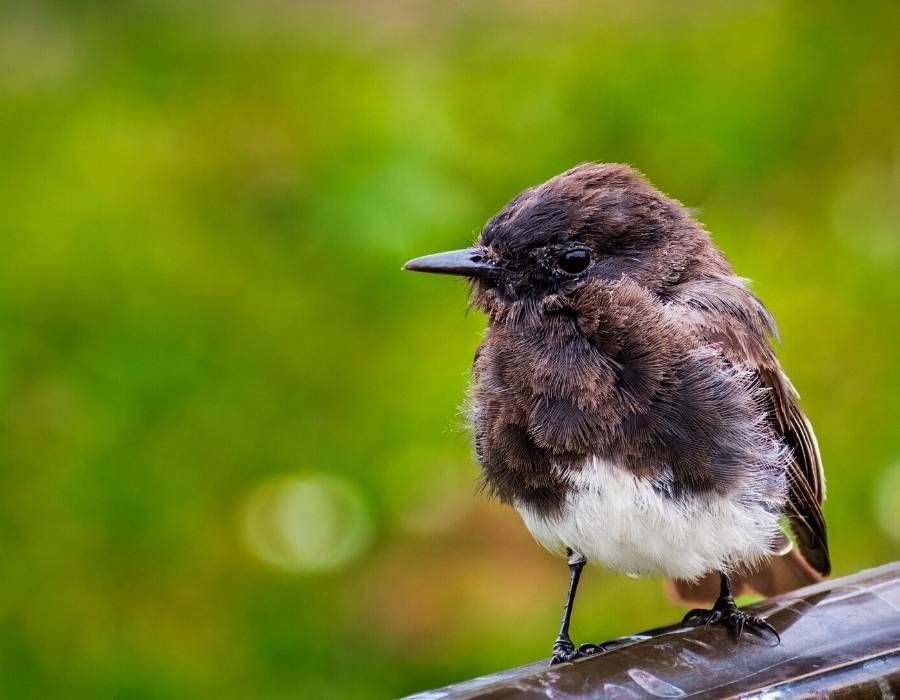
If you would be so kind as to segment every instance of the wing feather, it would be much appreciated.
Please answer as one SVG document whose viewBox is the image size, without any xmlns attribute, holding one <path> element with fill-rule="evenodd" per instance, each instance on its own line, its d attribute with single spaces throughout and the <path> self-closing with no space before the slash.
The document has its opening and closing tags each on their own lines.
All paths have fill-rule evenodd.
<svg viewBox="0 0 900 700">
<path fill-rule="evenodd" d="M 716 277 L 682 284 L 670 297 L 670 303 L 676 306 L 678 315 L 708 343 L 716 345 L 731 362 L 744 365 L 755 371 L 770 397 L 768 410 L 771 427 L 791 450 L 792 458 L 788 466 L 788 500 L 786 512 L 796 543 L 807 562 L 822 575 L 829 575 L 831 568 L 827 542 L 827 532 L 821 506 L 825 498 L 825 480 L 822 462 L 815 434 L 809 421 L 800 408 L 798 395 L 776 358 L 769 339 L 778 335 L 774 320 L 764 306 L 748 289 L 744 280 L 737 277 Z"/>
</svg>

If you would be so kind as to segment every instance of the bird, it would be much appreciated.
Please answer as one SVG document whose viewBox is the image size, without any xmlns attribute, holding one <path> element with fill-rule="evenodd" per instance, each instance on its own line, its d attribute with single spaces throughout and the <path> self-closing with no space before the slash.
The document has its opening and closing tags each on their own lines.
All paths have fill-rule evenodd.
<svg viewBox="0 0 900 700">
<path fill-rule="evenodd" d="M 664 576 L 683 600 L 715 600 L 712 607 L 690 610 L 684 623 L 725 625 L 739 638 L 747 630 L 781 639 L 770 623 L 737 607 L 733 596 L 744 589 L 772 595 L 823 579 L 831 570 L 824 516 L 825 478 L 815 433 L 772 347 L 779 338 L 775 320 L 688 208 L 659 191 L 631 165 L 585 162 L 517 195 L 485 224 L 472 247 L 415 258 L 404 265 L 404 270 L 464 277 L 470 282 L 470 304 L 487 316 L 487 330 L 474 358 L 468 410 L 484 489 L 517 512 L 536 541 L 568 562 L 569 578 L 561 625 L 552 647 L 551 665 L 606 651 L 602 644 L 573 644 L 569 626 L 584 565 L 601 565 L 630 576 Z"/>
</svg>

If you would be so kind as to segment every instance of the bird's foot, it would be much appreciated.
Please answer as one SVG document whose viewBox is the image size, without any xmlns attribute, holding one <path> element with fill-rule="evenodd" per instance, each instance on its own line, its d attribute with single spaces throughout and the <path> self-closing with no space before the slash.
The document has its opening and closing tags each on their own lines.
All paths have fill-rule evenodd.
<svg viewBox="0 0 900 700">
<path fill-rule="evenodd" d="M 559 636 L 554 645 L 550 665 L 552 666 L 557 664 L 570 662 L 583 657 L 594 655 L 607 651 L 602 645 L 592 644 L 583 644 L 576 648 L 569 637 L 563 636 Z"/>
<path fill-rule="evenodd" d="M 781 641 L 779 633 L 767 622 L 761 618 L 739 609 L 731 598 L 717 601 L 712 609 L 695 609 L 688 612 L 683 619 L 683 624 L 703 624 L 707 626 L 718 624 L 734 629 L 738 641 L 746 630 L 753 631 L 763 637 L 765 632 L 773 635 L 779 645 Z"/>
<path fill-rule="evenodd" d="M 553 647 L 550 665 L 554 665 L 573 661 L 579 657 L 579 653 L 569 637 L 560 635 L 556 640 Z"/>
</svg>

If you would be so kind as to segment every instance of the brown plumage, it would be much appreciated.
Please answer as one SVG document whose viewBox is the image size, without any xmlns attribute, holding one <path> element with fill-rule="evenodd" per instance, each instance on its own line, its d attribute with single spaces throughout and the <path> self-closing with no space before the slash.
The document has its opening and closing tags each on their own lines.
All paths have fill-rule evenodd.
<svg viewBox="0 0 900 700">
<path fill-rule="evenodd" d="M 815 436 L 769 343 L 777 333 L 772 317 L 685 208 L 649 185 L 637 172 L 624 165 L 583 164 L 519 195 L 486 224 L 474 248 L 409 262 L 408 269 L 466 275 L 472 279 L 472 303 L 489 317 L 488 332 L 475 357 L 471 396 L 476 448 L 487 490 L 519 510 L 533 534 L 546 546 L 569 552 L 572 567 L 587 557 L 635 573 L 660 573 L 684 580 L 675 586 L 685 598 L 695 598 L 704 591 L 706 573 L 723 576 L 718 617 L 742 628 L 747 619 L 728 602 L 726 576 L 769 594 L 810 581 L 831 571 L 823 516 L 824 476 Z M 786 516 L 802 557 L 786 552 L 788 543 L 776 524 L 779 515 Z M 558 661 L 571 659 L 567 617 L 554 654 Z"/>
</svg>

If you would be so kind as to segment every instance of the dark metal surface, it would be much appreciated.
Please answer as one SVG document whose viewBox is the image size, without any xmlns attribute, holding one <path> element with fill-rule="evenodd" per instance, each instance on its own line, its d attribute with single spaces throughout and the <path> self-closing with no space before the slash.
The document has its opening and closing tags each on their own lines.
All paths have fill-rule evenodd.
<svg viewBox="0 0 900 700">
<path fill-rule="evenodd" d="M 545 661 L 413 696 L 416 700 L 451 698 L 553 698 L 563 700 L 578 698 L 724 698 L 737 696 L 754 698 L 833 697 L 900 698 L 900 561 L 840 579 L 828 581 L 762 602 L 750 608 L 780 631 L 782 642 L 747 634 L 737 643 L 728 629 L 670 626 L 620 640 L 605 654 L 550 668 Z"/>
</svg>

